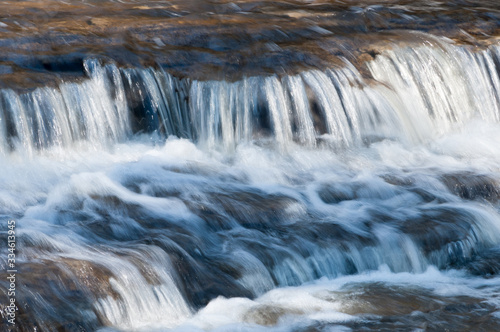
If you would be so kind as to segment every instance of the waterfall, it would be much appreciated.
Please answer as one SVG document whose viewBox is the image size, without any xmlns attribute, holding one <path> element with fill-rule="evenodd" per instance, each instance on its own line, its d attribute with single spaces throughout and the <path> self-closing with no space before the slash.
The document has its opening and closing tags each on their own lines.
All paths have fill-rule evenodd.
<svg viewBox="0 0 500 332">
<path fill-rule="evenodd" d="M 364 76 L 345 58 L 343 68 L 306 71 L 297 75 L 248 77 L 235 82 L 221 81 L 202 81 L 176 78 L 162 69 L 122 69 L 113 64 L 102 65 L 95 59 L 85 61 L 86 79 L 81 82 L 62 82 L 56 88 L 39 88 L 30 92 L 0 91 L 0 153 L 18 150 L 28 153 L 53 147 L 68 147 L 76 142 L 87 141 L 97 147 L 124 140 L 134 133 L 155 133 L 167 137 L 171 135 L 195 140 L 208 148 L 234 149 L 237 144 L 267 137 L 271 138 L 283 149 L 293 141 L 313 148 L 322 137 L 336 148 L 358 146 L 374 139 L 388 138 L 408 142 L 420 142 L 442 134 L 462 125 L 475 117 L 494 122 L 499 121 L 500 81 L 499 77 L 500 47 L 494 46 L 479 51 L 438 40 L 435 46 L 422 45 L 394 48 L 383 53 L 367 64 L 370 79 Z"/>
<path fill-rule="evenodd" d="M 17 93 L 11 90 L 0 91 L 1 137 L 1 151 L 18 150 L 31 154 L 36 150 L 42 150 L 52 147 L 69 147 L 76 141 L 84 140 L 98 147 L 122 140 L 130 135 L 130 122 L 122 79 L 118 69 L 115 65 L 100 66 L 96 60 L 90 60 L 85 63 L 86 72 L 89 78 L 81 83 L 61 83 L 58 88 L 38 88 L 31 92 L 25 93 Z"/>
<path fill-rule="evenodd" d="M 166 67 L 126 68 L 93 58 L 84 62 L 84 79 L 28 91 L 0 90 L 0 214 L 18 216 L 19 280 L 23 280 L 16 299 L 42 330 L 117 328 L 121 330 L 205 329 L 244 324 L 297 326 L 297 315 L 324 324 L 323 311 L 348 314 L 364 308 L 348 298 L 357 294 L 348 280 L 357 280 L 356 289 L 380 288 L 373 274 L 392 289 L 391 277 L 408 280 L 393 287 L 402 302 L 398 287 L 412 294 L 414 280 L 460 280 L 462 288 L 445 289 L 444 293 L 418 290 L 417 295 L 426 294 L 441 307 L 419 311 L 411 304 L 403 319 L 445 312 L 444 303 L 470 300 L 476 311 L 498 312 L 498 305 L 487 292 L 497 293 L 500 243 L 499 189 L 500 45 L 479 49 L 434 39 L 430 42 L 389 48 L 362 65 L 342 57 L 342 65 L 324 69 L 309 69 L 296 74 L 251 76 L 234 81 L 182 79 L 171 74 Z M 471 278 L 494 274 L 493 281 Z M 342 290 L 328 288 L 332 283 L 346 285 Z M 5 266 L 7 255 L 0 256 L 0 265 Z M 7 281 L 0 279 L 0 294 Z M 451 300 L 446 291 L 458 293 Z"/>
</svg>

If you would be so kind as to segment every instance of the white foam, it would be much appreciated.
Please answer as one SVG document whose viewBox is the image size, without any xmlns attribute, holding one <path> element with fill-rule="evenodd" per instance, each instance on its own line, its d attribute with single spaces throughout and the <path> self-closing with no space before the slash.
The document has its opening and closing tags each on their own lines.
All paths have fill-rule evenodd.
<svg viewBox="0 0 500 332">
<path fill-rule="evenodd" d="M 198 144 L 186 139 L 168 138 L 164 143 L 145 134 L 122 144 L 115 143 L 128 134 L 128 122 L 118 110 L 125 105 L 115 66 L 106 69 L 119 87 L 114 95 L 100 91 L 111 83 L 100 67 L 88 68 L 90 80 L 84 85 L 64 84 L 58 93 L 47 88 L 21 100 L 13 91 L 2 92 L 9 101 L 9 111 L 17 114 L 18 143 L 24 149 L 8 154 L 4 127 L 0 123 L 0 214 L 19 216 L 19 232 L 32 243 L 24 249 L 23 259 L 43 259 L 55 262 L 62 258 L 86 261 L 111 269 L 109 284 L 119 297 L 93 293 L 95 309 L 103 318 L 120 329 L 157 329 L 241 331 L 263 330 L 284 331 L 316 321 L 331 323 L 344 331 L 342 324 L 360 318 L 342 313 L 343 301 L 326 301 L 316 295 L 341 289 L 344 285 L 381 282 L 405 287 L 418 286 L 440 296 L 479 296 L 499 306 L 494 295 L 499 292 L 500 278 L 473 278 L 459 271 L 440 272 L 431 265 L 442 262 L 426 255 L 420 243 L 398 228 L 397 222 L 412 220 L 433 209 L 445 209 L 471 217 L 465 237 L 436 250 L 446 264 L 448 257 L 445 251 L 456 246 L 467 260 L 475 250 L 500 246 L 500 217 L 495 204 L 482 201 L 465 201 L 446 188 L 440 176 L 451 173 L 485 175 L 500 182 L 500 127 L 498 123 L 497 84 L 484 85 L 496 47 L 479 56 L 456 46 L 446 45 L 437 49 L 395 50 L 376 58 L 369 68 L 382 85 L 365 85 L 356 70 L 348 66 L 341 71 L 309 72 L 282 80 L 276 76 L 239 82 L 192 82 L 189 112 L 195 127 L 188 129 L 187 105 L 171 108 L 179 100 L 167 95 L 155 83 L 165 87 L 180 84 L 166 74 L 149 69 L 141 74 L 149 94 L 163 99 L 154 106 L 162 118 L 165 133 L 183 132 L 189 138 L 202 138 Z M 82 231 L 86 224 L 100 219 L 105 208 L 112 235 L 119 239 L 139 237 L 145 227 L 126 213 L 129 206 L 150 218 L 181 226 L 200 237 L 207 236 L 206 222 L 188 207 L 188 201 L 216 210 L 235 234 L 246 229 L 212 200 L 215 196 L 239 191 L 288 197 L 293 202 L 284 204 L 283 227 L 329 222 L 354 239 L 325 246 L 305 238 L 300 251 L 288 247 L 285 255 L 272 256 L 268 267 L 253 253 L 221 243 L 216 249 L 222 248 L 241 274 L 235 281 L 258 297 L 254 300 L 216 298 L 195 315 L 178 284 L 179 277 L 167 254 L 154 245 L 145 250 L 122 248 L 119 240 L 94 244 L 95 238 Z M 54 127 L 53 146 L 44 146 L 44 151 L 36 152 L 31 131 L 26 128 L 25 113 L 28 106 L 40 118 L 42 110 L 32 101 L 42 95 L 54 106 L 77 97 L 77 113 L 64 113 L 62 109 L 53 108 Z M 274 139 L 261 139 L 249 119 L 257 112 L 256 100 L 248 97 L 254 89 L 265 96 Z M 314 125 L 304 83 L 312 90 L 326 124 L 330 144 L 317 144 Z M 86 131 L 72 132 L 78 125 L 66 127 L 59 120 L 66 115 L 69 124 L 78 120 L 69 116 L 95 108 L 95 113 L 85 114 Z M 133 259 L 139 260 L 158 273 L 157 283 L 148 282 Z M 266 307 L 275 309 L 277 318 L 268 328 L 258 324 Z M 329 202 L 320 196 L 322 189 L 336 190 L 338 201 Z M 429 202 L 409 189 L 419 189 L 437 197 Z M 255 238 L 256 243 L 282 252 L 284 247 Z M 365 142 L 364 137 L 380 133 L 382 140 Z M 387 176 L 402 178 L 402 184 L 389 182 Z M 408 61 L 419 64 L 421 71 L 408 67 Z M 342 276 L 348 269 L 346 259 L 355 276 Z M 475 77 L 473 89 L 463 79 Z M 456 59 L 448 57 L 446 52 L 459 52 Z M 245 211 L 239 211 L 241 219 L 250 220 Z M 100 98 L 85 95 L 86 87 Z M 478 99 L 489 99 L 480 110 Z M 355 240 L 358 236 L 370 239 L 365 243 Z M 179 119 L 176 126 L 168 118 Z M 429 68 L 420 66 L 431 60 Z M 292 123 L 300 129 L 293 133 Z"/>
</svg>

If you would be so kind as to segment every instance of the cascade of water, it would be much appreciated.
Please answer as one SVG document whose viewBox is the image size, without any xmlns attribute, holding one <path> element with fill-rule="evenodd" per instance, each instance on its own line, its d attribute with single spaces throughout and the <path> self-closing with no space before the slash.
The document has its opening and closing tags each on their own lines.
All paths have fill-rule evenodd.
<svg viewBox="0 0 500 332">
<path fill-rule="evenodd" d="M 112 257 L 108 254 L 103 261 L 110 269 L 112 276 L 109 280 L 110 285 L 116 296 L 109 295 L 98 299 L 94 304 L 103 319 L 115 326 L 123 328 L 137 328 L 146 323 L 154 321 L 165 326 L 175 326 L 184 320 L 192 314 L 190 307 L 186 302 L 169 272 L 175 271 L 168 260 L 166 253 L 158 248 L 147 248 L 148 253 L 142 253 L 137 249 L 127 252 L 132 257 L 136 257 L 148 262 L 148 268 L 155 272 L 156 279 L 153 285 L 145 279 L 143 272 L 135 265 L 121 259 Z"/>
<path fill-rule="evenodd" d="M 13 148 L 31 155 L 36 149 L 41 150 L 52 147 L 69 147 L 74 141 L 85 140 L 90 142 L 96 147 L 121 140 L 130 135 L 130 122 L 128 116 L 128 109 L 125 99 L 125 94 L 118 67 L 111 65 L 101 66 L 94 60 L 90 60 L 85 63 L 86 71 L 90 79 L 80 83 L 61 83 L 58 88 L 39 88 L 31 92 L 18 94 L 11 90 L 4 90 L 0 92 L 0 112 L 1 116 L 0 133 L 0 150 L 5 153 Z"/>
<path fill-rule="evenodd" d="M 497 211 L 471 202 L 458 201 L 432 173 L 428 182 L 413 180 L 395 182 L 376 175 L 351 180 L 342 173 L 343 181 L 325 181 L 321 178 L 331 161 L 317 158 L 319 178 L 304 185 L 260 189 L 235 177 L 236 172 L 220 166 L 204 155 L 201 163 L 192 163 L 191 156 L 200 153 L 190 141 L 171 139 L 165 148 L 153 154 L 150 150 L 142 159 L 120 165 L 108 174 L 99 170 L 71 176 L 71 180 L 52 190 L 44 202 L 27 210 L 23 221 L 23 255 L 72 273 L 62 279 L 67 283 L 70 278 L 89 303 L 86 310 L 93 310 L 103 323 L 124 329 L 135 329 L 154 322 L 164 327 L 176 326 L 215 296 L 259 296 L 276 287 L 297 286 L 322 278 L 334 278 L 378 269 L 382 265 L 394 272 L 422 273 L 432 265 L 442 269 L 465 266 L 480 253 L 500 243 L 500 226 Z M 289 156 L 277 154 L 282 161 L 273 166 L 292 177 L 302 174 L 295 161 L 287 164 Z M 187 156 L 160 159 L 175 150 L 187 150 Z M 65 290 L 48 283 L 50 293 L 63 296 Z M 318 153 L 302 147 L 300 158 L 309 158 L 308 153 Z M 478 182 L 479 195 L 487 183 Z M 306 171 L 313 174 L 316 166 L 314 162 Z M 253 166 L 246 166 L 246 172 L 251 174 Z"/>
<path fill-rule="evenodd" d="M 447 132 L 454 126 L 463 124 L 475 116 L 488 121 L 497 122 L 499 118 L 499 85 L 498 70 L 495 66 L 494 57 L 498 47 L 494 46 L 490 50 L 474 53 L 465 48 L 441 44 L 440 47 L 426 47 L 395 49 L 387 52 L 368 64 L 369 69 L 376 80 L 389 86 L 396 93 L 404 108 L 404 112 L 411 115 L 417 121 L 413 121 L 417 131 L 426 132 L 426 128 L 432 128 L 431 132 L 442 134 Z"/>
<path fill-rule="evenodd" d="M 209 148 L 233 149 L 238 143 L 269 135 L 283 148 L 293 140 L 313 148 L 318 137 L 324 134 L 335 147 L 355 146 L 375 138 L 393 138 L 404 141 L 420 141 L 444 133 L 476 116 L 491 122 L 499 122 L 500 80 L 498 73 L 499 46 L 492 46 L 485 51 L 473 52 L 468 48 L 437 41 L 435 46 L 426 45 L 388 50 L 366 65 L 374 80 L 369 83 L 357 69 L 345 59 L 345 68 L 307 71 L 297 76 L 253 77 L 230 83 L 225 81 L 200 81 L 176 78 L 161 69 L 118 69 L 114 64 L 101 65 L 95 60 L 85 61 L 85 69 L 89 79 L 78 83 L 62 83 L 56 88 L 40 88 L 31 92 L 19 94 L 9 90 L 0 91 L 0 151 L 5 153 L 13 149 L 24 150 L 29 154 L 38 149 L 70 146 L 74 141 L 85 140 L 97 146 L 122 140 L 134 132 L 157 132 L 166 136 L 172 135 L 192 139 Z"/>
<path fill-rule="evenodd" d="M 498 213 L 490 204 L 498 204 L 497 173 L 476 176 L 467 183 L 468 172 L 446 175 L 439 162 L 461 164 L 448 155 L 438 160 L 426 143 L 418 146 L 427 156 L 388 141 L 366 147 L 360 146 L 386 137 L 406 144 L 434 138 L 477 117 L 491 123 L 499 121 L 500 80 L 497 72 L 500 50 L 497 46 L 475 53 L 464 47 L 447 45 L 400 48 L 383 53 L 367 64 L 370 80 L 346 60 L 343 68 L 307 71 L 297 75 L 252 77 L 233 82 L 179 79 L 160 69 L 122 69 L 90 59 L 84 66 L 89 79 L 19 94 L 11 90 L 0 90 L 0 151 L 5 154 L 14 149 L 34 155 L 34 161 L 43 161 L 46 155 L 36 156 L 37 150 L 71 147 L 75 142 L 86 141 L 97 147 L 126 139 L 136 131 L 188 138 L 167 140 L 165 146 L 123 145 L 124 155 L 112 154 L 105 168 L 99 159 L 74 171 L 74 165 L 45 166 L 65 180 L 34 184 L 20 184 L 39 191 L 14 208 L 23 213 L 20 224 L 23 252 L 39 270 L 64 275 L 62 284 L 47 282 L 45 295 L 58 304 L 57 295 L 67 301 L 67 289 L 77 289 L 86 299 L 74 312 L 87 312 L 87 326 L 108 325 L 133 330 L 154 321 L 165 327 L 176 326 L 218 296 L 235 297 L 259 296 L 277 287 L 296 286 L 322 278 L 335 278 L 385 267 L 392 272 L 424 273 L 429 267 L 466 269 L 500 245 Z M 274 146 L 238 143 L 261 139 L 273 142 L 285 153 L 276 153 Z M 206 148 L 232 152 L 231 162 L 224 160 L 225 154 L 206 154 Z M 36 308 L 46 308 L 42 298 L 26 296 Z M 335 148 L 332 152 L 314 148 L 324 142 Z M 52 319 L 55 304 L 39 315 Z M 420 159 L 429 158 L 420 173 Z M 4 190 L 0 196 L 15 200 Z M 36 260 L 53 263 L 45 266 Z M 343 154 L 336 150 L 347 147 Z"/>
<path fill-rule="evenodd" d="M 285 89 L 290 96 L 290 102 L 293 112 L 293 132 L 297 133 L 298 141 L 301 143 L 312 147 L 316 145 L 316 134 L 308 100 L 305 86 L 301 76 L 287 76 L 283 78 Z"/>
</svg>

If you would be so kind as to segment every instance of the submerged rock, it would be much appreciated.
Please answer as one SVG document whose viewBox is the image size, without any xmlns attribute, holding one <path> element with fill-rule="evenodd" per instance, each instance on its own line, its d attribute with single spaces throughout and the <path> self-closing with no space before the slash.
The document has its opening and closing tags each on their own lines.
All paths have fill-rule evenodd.
<svg viewBox="0 0 500 332">
<path fill-rule="evenodd" d="M 500 272 L 500 248 L 496 247 L 482 252 L 477 254 L 474 258 L 470 263 L 466 265 L 466 269 L 472 274 L 478 276 L 497 276 Z"/>
<path fill-rule="evenodd" d="M 453 329 L 457 331 L 462 330 L 490 331 L 495 330 L 500 322 L 495 315 L 496 307 L 479 297 L 459 296 L 442 296 L 422 287 L 414 286 L 397 286 L 380 283 L 368 283 L 366 284 L 348 284 L 339 291 L 316 295 L 322 299 L 339 304 L 339 311 L 357 316 L 362 319 L 344 323 L 342 325 L 356 330 L 371 331 L 386 331 L 414 329 L 437 330 Z"/>
<path fill-rule="evenodd" d="M 460 197 L 467 200 L 483 199 L 496 204 L 500 198 L 500 183 L 495 179 L 486 175 L 479 175 L 471 173 L 464 173 L 462 174 L 446 174 L 442 176 L 444 184 L 446 185 L 451 192 Z"/>
</svg>

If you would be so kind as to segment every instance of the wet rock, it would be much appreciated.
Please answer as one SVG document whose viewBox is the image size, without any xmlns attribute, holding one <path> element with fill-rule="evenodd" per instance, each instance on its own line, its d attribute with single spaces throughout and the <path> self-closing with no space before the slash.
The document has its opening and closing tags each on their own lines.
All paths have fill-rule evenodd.
<svg viewBox="0 0 500 332">
<path fill-rule="evenodd" d="M 203 255 L 201 250 L 196 250 L 191 254 L 184 249 L 192 249 L 194 245 L 178 245 L 176 236 L 172 239 L 162 236 L 153 240 L 153 243 L 163 249 L 168 255 L 175 269 L 178 279 L 178 283 L 182 292 L 189 303 L 196 308 L 200 308 L 206 305 L 212 300 L 220 296 L 229 297 L 253 297 L 252 292 L 246 289 L 237 282 L 237 278 L 239 278 L 239 272 L 224 262 L 224 257 L 211 256 Z M 197 239 L 190 238 L 192 242 Z"/>
<path fill-rule="evenodd" d="M 18 306 L 18 310 L 16 318 L 17 330 L 22 331 L 32 331 L 35 325 L 44 331 L 54 331 L 81 330 L 88 331 L 97 329 L 102 323 L 94 312 L 92 304 L 93 298 L 89 294 L 88 289 L 78 281 L 74 274 L 51 261 L 46 261 L 42 263 L 28 263 L 18 264 L 18 272 L 16 276 L 16 302 Z M 6 280 L 6 275 L 2 273 L 0 285 Z M 99 287 L 99 284 L 95 284 L 91 287 Z"/>
<path fill-rule="evenodd" d="M 281 318 L 286 315 L 299 315 L 304 313 L 298 310 L 284 308 L 276 306 L 268 305 L 262 305 L 257 307 L 253 308 L 246 313 L 243 319 L 244 321 L 252 324 L 256 324 L 266 326 L 272 326 L 276 325 Z"/>
<path fill-rule="evenodd" d="M 403 232 L 412 237 L 432 264 L 436 265 L 441 268 L 450 267 L 461 267 L 471 259 L 478 249 L 481 249 L 481 243 L 478 239 L 475 229 L 475 217 L 470 213 L 464 210 L 463 211 L 446 208 L 438 208 L 424 211 L 420 218 L 406 220 L 397 227 Z"/>
<path fill-rule="evenodd" d="M 497 180 L 485 175 L 470 173 L 459 173 L 457 174 L 446 174 L 442 176 L 443 182 L 452 193 L 464 199 L 469 200 L 484 199 L 495 204 L 500 198 L 500 184 Z"/>
<path fill-rule="evenodd" d="M 326 204 L 336 204 L 344 201 L 357 200 L 382 200 L 387 199 L 401 192 L 402 190 L 393 185 L 389 185 L 387 181 L 382 181 L 377 178 L 370 181 L 356 181 L 346 182 L 346 181 L 331 183 L 323 183 L 318 189 L 318 195 Z"/>
<path fill-rule="evenodd" d="M 466 268 L 471 274 L 479 276 L 494 276 L 500 274 L 500 248 L 493 248 L 479 253 L 474 258 L 469 264 L 467 264 Z"/>
<path fill-rule="evenodd" d="M 349 314 L 359 316 L 360 320 L 348 322 L 341 324 L 356 330 L 369 331 L 388 331 L 414 329 L 468 331 L 495 331 L 500 325 L 500 321 L 494 317 L 495 307 L 480 298 L 464 296 L 441 296 L 423 288 L 413 286 L 409 287 L 393 285 L 389 285 L 382 283 L 370 283 L 366 284 L 348 284 L 339 291 L 315 295 L 322 299 L 338 303 L 341 311 Z"/>
<path fill-rule="evenodd" d="M 339 203 L 343 201 L 352 200 L 358 198 L 354 190 L 348 186 L 343 186 L 339 185 L 337 186 L 333 185 L 331 186 L 324 186 L 317 192 L 322 201 L 328 204 L 335 204 Z"/>
<path fill-rule="evenodd" d="M 51 262 L 49 260 L 46 264 L 58 266 L 61 270 L 70 270 L 79 285 L 83 286 L 96 298 L 109 296 L 117 298 L 118 294 L 113 290 L 109 283 L 109 279 L 114 275 L 106 267 L 87 261 L 68 258 L 61 258 L 58 262 Z"/>
<path fill-rule="evenodd" d="M 212 196 L 212 200 L 218 203 L 229 216 L 236 219 L 243 227 L 264 230 L 275 227 L 275 224 L 291 217 L 287 210 L 292 205 L 300 203 L 294 199 L 289 197 L 277 195 L 272 195 L 251 191 L 244 192 L 228 192 L 218 193 Z"/>
<path fill-rule="evenodd" d="M 370 314 L 382 316 L 392 316 L 410 314 L 415 311 L 428 312 L 442 308 L 442 305 L 431 292 L 420 288 L 409 288 L 387 285 L 383 283 L 371 283 L 369 284 L 358 284 L 346 285 L 341 291 L 316 295 L 321 299 L 329 301 L 342 303 L 340 311 L 351 315 Z"/>
<path fill-rule="evenodd" d="M 140 67 L 159 64 L 177 76 L 204 80 L 211 79 L 237 80 L 244 76 L 296 73 L 309 68 L 335 67 L 342 64 L 344 57 L 356 64 L 361 72 L 369 76 L 363 64 L 384 50 L 403 43 L 410 45 L 419 39 L 409 30 L 447 36 L 457 42 L 482 47 L 489 45 L 500 33 L 495 6 L 485 1 L 480 8 L 471 2 L 457 7 L 454 2 L 442 3 L 437 7 L 425 1 L 417 1 L 418 5 L 393 1 L 374 1 L 368 6 L 365 1 L 335 2 L 321 4 L 254 1 L 221 2 L 176 0 L 161 4 L 137 1 L 131 3 L 94 1 L 78 3 L 51 0 L 47 1 L 18 1 L 13 5 L 5 4 L 0 15 L 0 69 L 0 87 L 26 89 L 81 77 L 81 58 L 100 56 L 114 59 L 119 65 Z"/>
<path fill-rule="evenodd" d="M 410 177 L 401 175 L 393 174 L 383 174 L 381 177 L 384 181 L 392 185 L 398 186 L 402 186 L 406 187 L 410 186 L 415 185 L 415 179 L 414 179 Z"/>
</svg>

